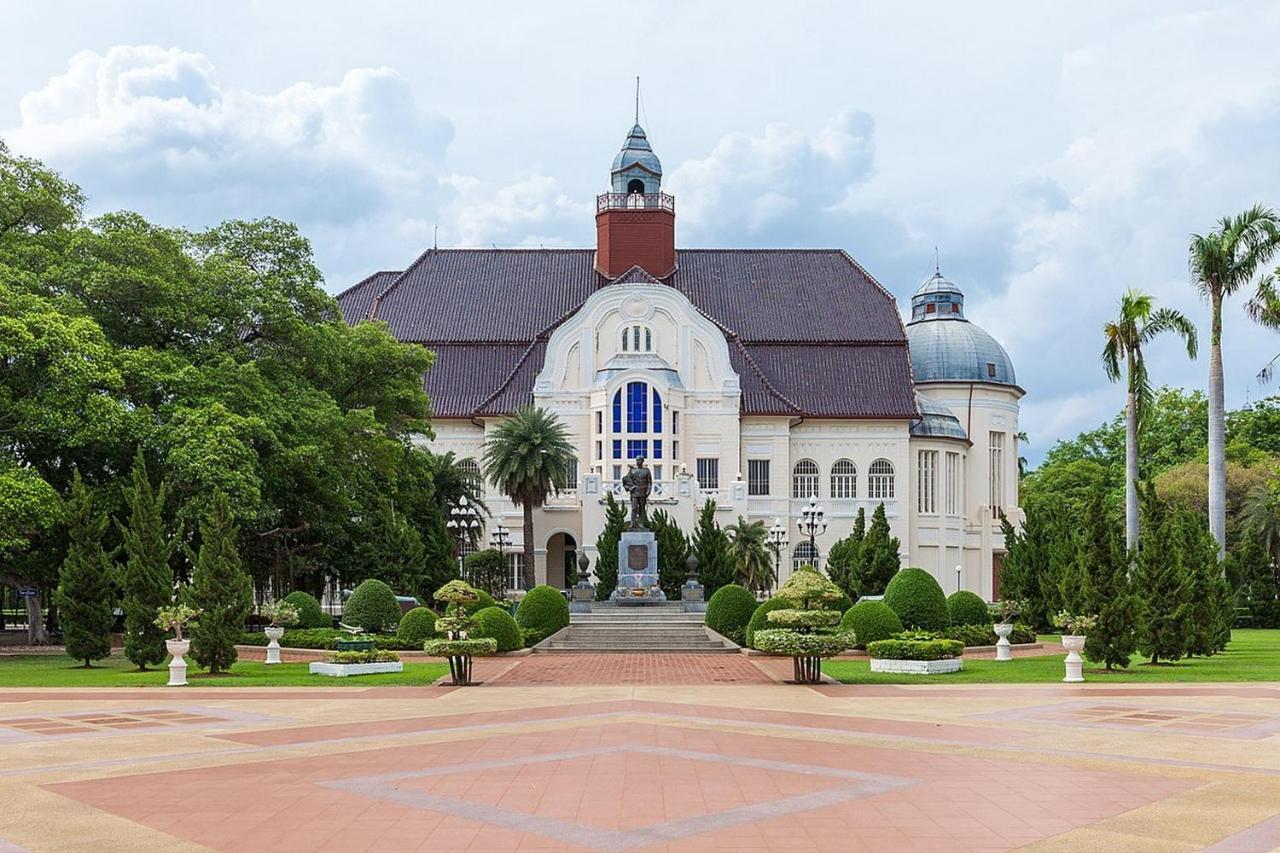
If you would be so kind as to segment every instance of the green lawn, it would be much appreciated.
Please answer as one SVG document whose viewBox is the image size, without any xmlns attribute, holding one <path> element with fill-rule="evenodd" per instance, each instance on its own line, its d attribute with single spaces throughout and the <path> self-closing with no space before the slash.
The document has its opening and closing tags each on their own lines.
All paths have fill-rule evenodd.
<svg viewBox="0 0 1280 853">
<path fill-rule="evenodd" d="M 308 674 L 308 663 L 284 663 L 270 666 L 254 661 L 237 661 L 228 674 L 214 676 L 196 669 L 189 658 L 188 681 L 192 687 L 363 687 L 397 685 L 425 686 L 448 673 L 447 664 L 406 662 L 403 672 L 340 678 Z M 0 656 L 0 687 L 163 687 L 168 679 L 167 667 L 137 673 L 132 664 L 120 654 L 99 662 L 91 669 L 84 669 L 64 655 L 28 655 Z"/>
<path fill-rule="evenodd" d="M 1188 659 L 1169 665 L 1150 666 L 1142 656 L 1135 657 L 1127 670 L 1107 671 L 1086 661 L 1084 673 L 1087 682 L 1097 684 L 1114 683 L 1280 681 L 1280 630 L 1236 629 L 1227 651 L 1214 657 Z M 823 671 L 844 684 L 954 684 L 977 683 L 1060 683 L 1064 675 L 1063 652 L 1050 655 L 1018 658 L 1008 662 L 966 659 L 961 672 L 928 676 L 870 673 L 868 660 L 841 660 L 824 662 Z M 1040 639 L 1047 644 L 1058 641 L 1057 637 L 1045 636 Z"/>
</svg>

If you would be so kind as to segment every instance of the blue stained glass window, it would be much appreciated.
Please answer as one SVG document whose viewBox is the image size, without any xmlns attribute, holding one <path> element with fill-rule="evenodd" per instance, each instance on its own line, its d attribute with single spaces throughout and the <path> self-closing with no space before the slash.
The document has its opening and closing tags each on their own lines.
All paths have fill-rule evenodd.
<svg viewBox="0 0 1280 853">
<path fill-rule="evenodd" d="M 614 395 L 612 406 L 612 428 L 615 433 L 622 431 L 622 393 L 620 388 Z"/>
<path fill-rule="evenodd" d="M 627 384 L 627 433 L 644 433 L 648 431 L 647 395 L 648 387 L 644 382 L 632 382 Z"/>
<path fill-rule="evenodd" d="M 612 441 L 612 458 L 618 459 L 622 457 L 622 442 L 619 438 Z"/>
<path fill-rule="evenodd" d="M 655 433 L 661 433 L 662 429 L 662 402 L 661 397 L 658 391 L 654 389 L 652 394 L 653 402 L 653 428 Z"/>
<path fill-rule="evenodd" d="M 647 457 L 647 450 L 648 440 L 627 440 L 627 458 L 632 459 L 640 457 Z"/>
<path fill-rule="evenodd" d="M 663 443 L 660 439 L 654 441 L 653 458 L 656 459 L 661 459 L 663 456 Z"/>
</svg>

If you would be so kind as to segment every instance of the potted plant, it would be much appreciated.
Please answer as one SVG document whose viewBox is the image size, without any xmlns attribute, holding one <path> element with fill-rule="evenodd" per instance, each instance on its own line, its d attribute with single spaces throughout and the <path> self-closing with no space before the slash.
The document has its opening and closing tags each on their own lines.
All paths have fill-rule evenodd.
<svg viewBox="0 0 1280 853">
<path fill-rule="evenodd" d="M 263 630 L 269 641 L 266 654 L 265 664 L 281 664 L 279 641 L 283 635 L 286 627 L 297 623 L 299 616 L 298 609 L 292 604 L 282 600 L 269 602 L 261 607 L 261 615 L 269 620 L 269 624 Z"/>
<path fill-rule="evenodd" d="M 842 593 L 829 579 L 814 569 L 801 569 L 794 573 L 778 592 L 778 596 L 797 606 L 770 611 L 766 617 L 772 627 L 755 631 L 753 639 L 756 649 L 772 654 L 792 656 L 794 681 L 801 684 L 819 683 L 821 679 L 821 658 L 835 656 L 855 644 L 854 635 L 836 630 L 843 616 L 840 612 L 823 608 L 824 602 L 840 600 Z"/>
<path fill-rule="evenodd" d="M 1013 621 L 1025 608 L 1025 603 L 1017 599 L 1004 599 L 991 605 L 992 617 L 995 622 L 993 629 L 998 638 L 996 646 L 996 661 L 1007 661 L 1012 659 L 1011 648 L 1009 637 L 1014 628 Z"/>
<path fill-rule="evenodd" d="M 466 612 L 466 606 L 480 600 L 477 591 L 463 580 L 452 580 L 434 593 L 435 600 L 445 603 L 445 615 L 434 622 L 436 631 L 445 635 L 443 639 L 429 640 L 424 643 L 424 651 L 429 655 L 446 657 L 449 662 L 452 685 L 457 686 L 471 686 L 472 656 L 494 654 L 497 650 L 497 640 L 492 638 L 468 638 L 474 619 Z"/>
<path fill-rule="evenodd" d="M 186 673 L 187 665 L 183 656 L 189 651 L 190 640 L 183 638 L 183 627 L 194 627 L 200 611 L 183 604 L 159 608 L 154 624 L 164 630 L 174 632 L 174 639 L 166 639 L 166 647 L 172 658 L 169 665 L 169 679 L 167 686 L 187 686 Z"/>
<path fill-rule="evenodd" d="M 1086 643 L 1086 632 L 1094 627 L 1098 616 L 1073 614 L 1063 610 L 1052 619 L 1054 626 L 1063 630 L 1062 643 L 1067 652 L 1064 682 L 1069 683 L 1084 682 L 1082 671 L 1083 660 L 1080 654 Z"/>
</svg>

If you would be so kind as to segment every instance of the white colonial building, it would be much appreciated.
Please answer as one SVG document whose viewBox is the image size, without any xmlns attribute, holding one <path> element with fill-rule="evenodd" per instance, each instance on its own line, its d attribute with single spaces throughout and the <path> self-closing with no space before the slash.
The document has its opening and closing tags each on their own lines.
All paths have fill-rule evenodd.
<svg viewBox="0 0 1280 853">
<path fill-rule="evenodd" d="M 995 599 L 1003 544 L 998 513 L 1018 522 L 1018 388 L 1008 356 L 995 340 L 965 318 L 963 293 L 938 273 L 916 290 L 905 326 L 892 295 L 842 250 L 676 250 L 674 198 L 661 192 L 661 165 L 638 124 L 613 163 L 610 191 L 598 197 L 596 248 L 567 250 L 428 250 L 404 271 L 376 273 L 338 296 L 347 320 L 384 320 L 398 339 L 428 346 L 438 358 L 424 381 L 432 401 L 435 449 L 478 461 L 488 433 L 518 407 L 532 403 L 555 412 L 567 427 L 579 458 L 571 483 L 535 516 L 537 580 L 563 586 L 568 562 L 584 551 L 594 564 L 607 491 L 617 493 L 629 459 L 645 456 L 657 482 L 650 506 L 664 508 L 689 532 L 706 500 L 714 500 L 723 525 L 745 518 L 786 525 L 790 543 L 781 563 L 783 580 L 800 563 L 820 562 L 832 544 L 848 533 L 859 508 L 870 514 L 883 502 L 905 564 L 928 568 L 949 593 L 959 586 Z M 490 524 L 510 527 L 515 552 L 521 545 L 521 511 L 489 488 Z M 813 552 L 797 527 L 802 508 L 816 495 L 828 523 Z"/>
</svg>

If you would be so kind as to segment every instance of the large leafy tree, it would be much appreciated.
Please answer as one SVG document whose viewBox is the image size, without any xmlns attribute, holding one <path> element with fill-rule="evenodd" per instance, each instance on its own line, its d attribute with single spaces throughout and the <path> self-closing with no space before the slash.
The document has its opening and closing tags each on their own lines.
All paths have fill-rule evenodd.
<svg viewBox="0 0 1280 853">
<path fill-rule="evenodd" d="M 162 481 L 158 489 L 151 484 L 144 455 L 139 451 L 131 472 L 130 484 L 125 493 L 125 502 L 130 514 L 128 524 L 118 524 L 127 560 L 120 573 L 120 584 L 123 594 L 122 608 L 125 615 L 125 654 L 140 670 L 162 663 L 165 657 L 165 634 L 155 623 L 158 609 L 169 605 L 173 597 L 173 574 L 169 563 L 178 542 L 166 527 L 164 515 L 167 487 Z"/>
<path fill-rule="evenodd" d="M 1222 335 L 1222 308 L 1225 300 L 1238 291 L 1254 285 L 1266 296 L 1268 285 L 1266 278 L 1258 281 L 1259 273 L 1280 246 L 1280 220 L 1274 211 L 1257 206 L 1235 216 L 1224 217 L 1211 232 L 1191 236 L 1189 248 L 1189 264 L 1194 284 L 1211 305 L 1211 339 L 1209 381 L 1209 425 L 1208 432 L 1210 528 L 1218 547 L 1220 559 L 1226 555 L 1226 503 L 1224 381 L 1221 345 Z"/>
<path fill-rule="evenodd" d="M 1195 326 L 1182 313 L 1170 308 L 1156 309 L 1152 295 L 1129 289 L 1121 298 L 1119 315 L 1103 326 L 1105 341 L 1102 358 L 1105 373 L 1113 382 L 1124 379 L 1126 384 L 1125 433 L 1125 547 L 1132 550 L 1137 544 L 1139 528 L 1138 485 L 1138 435 L 1152 390 L 1143 347 L 1163 332 L 1174 332 L 1183 338 L 1189 357 L 1196 357 L 1197 341 Z"/>
<path fill-rule="evenodd" d="M 113 621 L 112 607 L 113 595 L 109 557 L 103 550 L 103 537 L 109 523 L 107 515 L 98 508 L 91 493 L 79 475 L 75 471 L 67 510 L 70 546 L 61 568 L 56 599 L 59 609 L 59 625 L 62 631 L 67 654 L 90 668 L 92 661 L 108 657 L 111 649 L 110 634 Z"/>
<path fill-rule="evenodd" d="M 555 415 L 544 409 L 529 406 L 522 408 L 500 424 L 486 442 L 484 452 L 484 467 L 486 478 L 523 510 L 524 583 L 530 590 L 536 585 L 534 566 L 535 547 L 533 514 L 567 479 L 574 453 L 564 426 Z"/>
<path fill-rule="evenodd" d="M 740 516 L 736 523 L 727 528 L 726 533 L 730 540 L 730 554 L 737 576 L 738 583 L 754 591 L 761 593 L 771 588 L 775 580 L 772 563 L 766 549 L 767 531 L 762 520 L 750 522 Z"/>
</svg>

